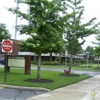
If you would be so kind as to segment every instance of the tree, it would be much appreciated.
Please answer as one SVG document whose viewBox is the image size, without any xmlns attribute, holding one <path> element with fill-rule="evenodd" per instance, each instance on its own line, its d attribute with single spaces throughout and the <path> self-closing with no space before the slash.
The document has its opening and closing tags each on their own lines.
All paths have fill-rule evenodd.
<svg viewBox="0 0 100 100">
<path fill-rule="evenodd" d="M 96 37 L 95 37 L 97 41 L 98 42 L 92 42 L 92 43 L 97 45 L 93 51 L 93 55 L 97 58 L 98 58 L 98 62 L 97 69 L 99 68 L 100 54 L 100 33 L 99 35 L 100 31 L 98 31 L 98 33 Z"/>
<path fill-rule="evenodd" d="M 98 62 L 97 69 L 99 68 L 99 64 L 100 56 L 100 46 L 99 46 L 95 47 L 95 49 L 93 51 L 93 53 L 96 58 L 98 58 Z"/>
<path fill-rule="evenodd" d="M 4 24 L 0 24 L 0 42 L 2 42 L 2 39 L 10 39 L 11 35 L 10 35 L 8 30 L 6 29 L 6 25 Z"/>
<path fill-rule="evenodd" d="M 71 15 L 68 19 L 67 17 L 66 24 L 66 30 L 65 28 L 66 32 L 65 30 L 66 36 L 66 40 L 68 44 L 68 52 L 70 52 L 70 63 L 69 72 L 71 72 L 71 69 L 73 60 L 73 56 L 74 50 L 77 48 L 74 48 L 74 46 L 76 42 L 76 40 L 78 40 L 80 38 L 83 40 L 82 43 L 79 44 L 85 43 L 84 42 L 84 37 L 88 36 L 92 34 L 97 33 L 97 29 L 98 31 L 97 27 L 99 24 L 100 23 L 94 24 L 94 22 L 96 19 L 97 18 L 92 18 L 92 19 L 85 23 L 83 23 L 83 17 L 82 19 L 84 11 L 84 6 L 81 6 L 81 4 L 82 0 L 67 0 L 67 6 L 68 6 L 71 13 L 69 14 Z"/>
<path fill-rule="evenodd" d="M 92 43 L 100 46 L 100 34 L 97 34 L 98 35 L 94 38 L 98 41 L 97 42 L 93 42 L 92 40 Z M 100 31 L 98 32 L 100 33 Z"/>
<path fill-rule="evenodd" d="M 86 52 L 90 52 L 91 56 L 93 54 L 93 50 L 94 48 L 90 46 L 87 46 L 86 50 L 84 51 Z"/>
<path fill-rule="evenodd" d="M 62 36 L 64 28 L 64 26 L 63 17 L 58 14 L 62 12 L 64 13 L 66 9 L 64 8 L 66 8 L 65 3 L 67 2 L 63 2 L 66 0 L 61 1 L 63 0 L 53 0 L 50 2 L 47 0 L 24 0 L 26 1 L 21 2 L 27 4 L 29 8 L 27 14 L 24 13 L 15 9 L 10 8 L 9 11 L 13 11 L 12 12 L 17 14 L 18 16 L 19 17 L 25 19 L 29 22 L 28 25 L 24 25 L 18 26 L 18 28 L 21 34 L 25 34 L 30 36 L 31 37 L 26 40 L 22 41 L 20 44 L 22 49 L 24 50 L 33 52 L 38 55 L 38 59 L 37 80 L 40 80 L 40 72 L 41 54 L 43 53 L 60 52 L 62 50 L 64 43 Z"/>
</svg>

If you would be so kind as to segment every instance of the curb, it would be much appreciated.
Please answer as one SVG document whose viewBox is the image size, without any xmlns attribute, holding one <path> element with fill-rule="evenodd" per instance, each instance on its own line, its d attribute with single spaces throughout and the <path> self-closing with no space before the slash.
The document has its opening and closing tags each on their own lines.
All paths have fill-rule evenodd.
<svg viewBox="0 0 100 100">
<path fill-rule="evenodd" d="M 48 92 L 52 90 L 50 90 L 45 88 L 37 87 L 28 87 L 20 86 L 16 86 L 8 85 L 0 84 L 1 87 L 11 88 L 16 89 L 23 89 L 30 90 L 41 91 L 45 91 Z"/>
</svg>

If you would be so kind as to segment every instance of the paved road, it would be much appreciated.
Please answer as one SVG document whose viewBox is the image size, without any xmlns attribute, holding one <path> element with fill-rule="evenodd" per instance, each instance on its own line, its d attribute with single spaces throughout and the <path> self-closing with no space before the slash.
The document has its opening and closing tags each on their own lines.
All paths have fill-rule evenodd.
<svg viewBox="0 0 100 100">
<path fill-rule="evenodd" d="M 71 72 L 79 74 L 86 74 L 92 76 L 99 75 L 100 73 L 100 72 L 87 71 L 74 70 L 71 70 Z M 60 72 L 64 72 L 64 69 L 52 68 L 40 68 L 43 70 L 48 70 Z M 36 70 L 36 67 L 32 67 L 33 70 Z"/>
<path fill-rule="evenodd" d="M 0 87 L 0 100 L 25 100 L 31 97 L 39 95 L 44 93 L 48 91 L 45 90 L 32 90 L 26 89 L 12 88 L 4 87 Z"/>
</svg>

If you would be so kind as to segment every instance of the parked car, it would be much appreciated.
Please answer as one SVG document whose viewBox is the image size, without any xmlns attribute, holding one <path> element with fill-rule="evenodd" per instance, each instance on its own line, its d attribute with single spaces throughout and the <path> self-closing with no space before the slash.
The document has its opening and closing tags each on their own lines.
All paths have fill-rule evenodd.
<svg viewBox="0 0 100 100">
<path fill-rule="evenodd" d="M 4 58 L 0 58 L 0 64 L 5 64 L 5 59 Z"/>
</svg>

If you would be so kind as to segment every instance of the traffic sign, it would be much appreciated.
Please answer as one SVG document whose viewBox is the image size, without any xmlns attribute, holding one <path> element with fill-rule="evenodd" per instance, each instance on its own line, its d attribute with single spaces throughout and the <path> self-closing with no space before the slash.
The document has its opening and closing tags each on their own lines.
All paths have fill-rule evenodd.
<svg viewBox="0 0 100 100">
<path fill-rule="evenodd" d="M 3 40 L 2 43 L 2 52 L 4 52 L 11 53 L 12 51 L 13 45 L 13 41 L 9 40 Z"/>
</svg>

